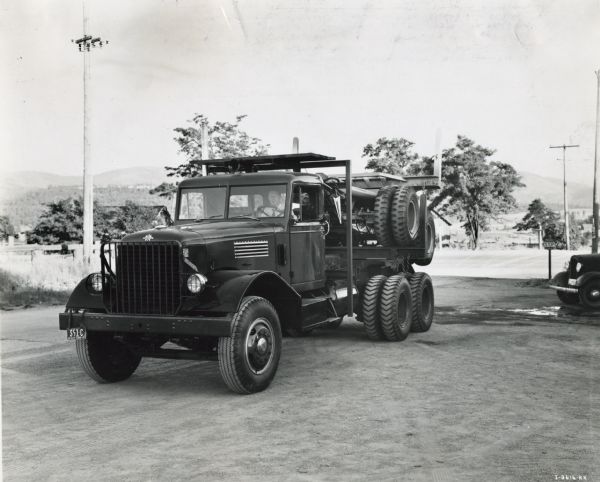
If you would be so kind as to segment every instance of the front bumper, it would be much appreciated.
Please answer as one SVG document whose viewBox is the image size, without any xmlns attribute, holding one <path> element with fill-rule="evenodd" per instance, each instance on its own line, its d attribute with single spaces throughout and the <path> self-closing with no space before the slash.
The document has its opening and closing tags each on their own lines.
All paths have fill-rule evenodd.
<svg viewBox="0 0 600 482">
<path fill-rule="evenodd" d="M 580 291 L 576 288 L 568 287 L 556 285 L 549 285 L 549 288 L 556 289 L 554 290 L 570 293 L 576 294 Z"/>
<path fill-rule="evenodd" d="M 127 333 L 158 334 L 188 336 L 206 336 L 227 337 L 231 335 L 231 317 L 199 317 L 140 315 L 114 314 L 90 312 L 72 312 L 68 311 L 59 314 L 59 329 L 64 330 L 79 327 L 84 327 L 89 331 L 105 331 Z"/>
</svg>

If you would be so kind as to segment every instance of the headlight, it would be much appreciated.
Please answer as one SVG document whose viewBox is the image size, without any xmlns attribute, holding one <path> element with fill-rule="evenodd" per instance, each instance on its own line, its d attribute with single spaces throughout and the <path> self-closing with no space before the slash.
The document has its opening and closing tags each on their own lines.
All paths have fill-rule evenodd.
<svg viewBox="0 0 600 482">
<path fill-rule="evenodd" d="M 576 273 L 579 273 L 582 267 L 582 263 L 578 262 L 576 265 Z"/>
<path fill-rule="evenodd" d="M 196 294 L 202 292 L 207 282 L 207 278 L 202 274 L 194 273 L 188 277 L 187 284 L 188 289 L 191 293 Z"/>
<path fill-rule="evenodd" d="M 102 291 L 103 286 L 102 279 L 102 274 L 100 273 L 93 273 L 88 276 L 87 283 L 88 289 L 96 293 L 101 293 Z"/>
</svg>

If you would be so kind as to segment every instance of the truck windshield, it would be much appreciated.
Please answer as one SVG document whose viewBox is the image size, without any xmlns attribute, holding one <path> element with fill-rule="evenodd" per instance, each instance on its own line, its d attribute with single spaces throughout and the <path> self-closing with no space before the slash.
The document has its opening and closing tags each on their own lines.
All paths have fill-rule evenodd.
<svg viewBox="0 0 600 482">
<path fill-rule="evenodd" d="M 201 188 L 194 188 L 182 189 L 179 206 L 178 219 L 183 220 L 223 219 L 225 215 L 226 195 L 226 187 L 203 187 Z"/>
<path fill-rule="evenodd" d="M 280 218 L 284 216 L 286 203 L 286 185 L 280 185 L 242 186 L 232 186 L 230 190 L 229 209 L 229 218 L 242 217 L 254 217 L 258 218 L 267 217 L 271 217 Z"/>
</svg>

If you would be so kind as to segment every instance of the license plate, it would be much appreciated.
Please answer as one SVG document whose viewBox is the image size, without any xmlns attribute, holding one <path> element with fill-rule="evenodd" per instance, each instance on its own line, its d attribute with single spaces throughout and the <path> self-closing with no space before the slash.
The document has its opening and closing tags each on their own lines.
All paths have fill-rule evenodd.
<svg viewBox="0 0 600 482">
<path fill-rule="evenodd" d="M 86 329 L 83 327 L 80 327 L 76 328 L 71 328 L 66 330 L 67 332 L 67 340 L 70 340 L 85 339 L 87 334 Z"/>
</svg>

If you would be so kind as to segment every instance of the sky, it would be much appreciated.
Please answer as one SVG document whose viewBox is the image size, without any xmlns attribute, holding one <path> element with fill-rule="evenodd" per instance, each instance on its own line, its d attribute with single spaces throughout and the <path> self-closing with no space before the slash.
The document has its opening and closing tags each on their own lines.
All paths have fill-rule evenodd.
<svg viewBox="0 0 600 482">
<path fill-rule="evenodd" d="M 363 169 L 362 148 L 380 137 L 403 137 L 413 142 L 417 153 L 430 156 L 436 152 L 436 130 L 442 129 L 442 149 L 453 146 L 459 133 L 497 151 L 493 159 L 511 163 L 516 169 L 551 177 L 562 177 L 561 151 L 548 149 L 551 144 L 581 144 L 579 148 L 566 151 L 570 180 L 592 184 L 597 83 L 595 71 L 600 68 L 600 0 L 485 0 L 314 0 L 159 0 L 129 1 L 85 0 L 90 34 L 110 41 L 104 48 L 92 51 L 89 105 L 92 170 L 97 173 L 124 167 L 179 165 L 183 160 L 173 139 L 173 128 L 184 125 L 198 112 L 212 120 L 233 121 L 238 114 L 246 114 L 245 131 L 271 145 L 270 154 L 291 152 L 293 136 L 300 137 L 300 152 L 315 152 L 353 160 L 355 170 Z M 1 170 L 36 170 L 75 175 L 83 171 L 83 56 L 70 41 L 83 35 L 82 1 L 0 0 L 0 138 Z"/>
</svg>

